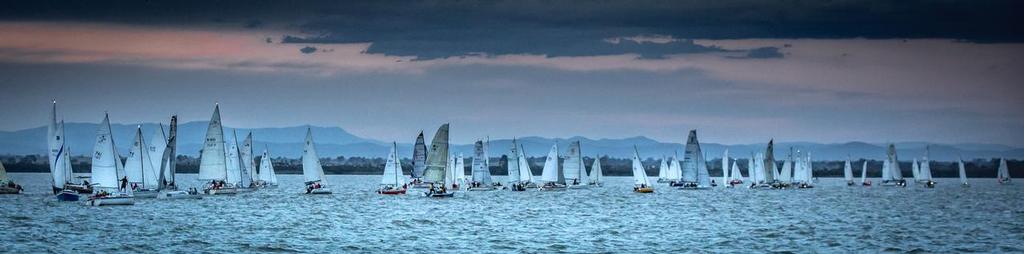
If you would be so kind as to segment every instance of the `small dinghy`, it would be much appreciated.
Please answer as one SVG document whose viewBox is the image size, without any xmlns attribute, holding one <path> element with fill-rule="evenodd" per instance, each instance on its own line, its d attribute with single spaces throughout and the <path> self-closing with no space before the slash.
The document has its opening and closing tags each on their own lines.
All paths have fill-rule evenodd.
<svg viewBox="0 0 1024 254">
<path fill-rule="evenodd" d="M 86 204 L 92 206 L 119 205 L 134 205 L 134 198 L 131 189 L 127 187 L 128 182 L 127 178 L 124 174 L 124 168 L 120 161 L 118 154 L 113 141 L 108 117 L 106 115 L 98 130 L 91 167 L 91 182 L 95 185 L 96 193 L 89 197 Z"/>
<path fill-rule="evenodd" d="M 567 182 L 567 188 L 574 189 L 584 189 L 589 187 L 590 178 L 586 171 L 585 164 L 583 160 L 580 141 L 575 141 L 571 143 L 562 167 L 565 174 L 565 178 Z"/>
<path fill-rule="evenodd" d="M 449 161 L 448 156 L 448 140 L 449 124 L 443 124 L 437 131 L 432 141 L 432 144 L 426 159 L 426 166 L 423 177 L 425 182 L 435 183 L 429 186 L 428 191 L 423 194 L 427 197 L 442 198 L 454 196 L 454 192 L 446 187 L 453 179 L 447 171 L 455 170 Z"/>
<path fill-rule="evenodd" d="M 597 187 L 601 187 L 603 184 L 603 170 L 600 162 L 601 160 L 601 156 L 595 156 L 594 161 L 591 167 L 591 180 L 590 185 Z"/>
<path fill-rule="evenodd" d="M 653 193 L 654 191 L 647 176 L 639 156 L 636 146 L 634 146 L 634 155 L 632 161 L 632 171 L 634 183 L 633 191 L 639 193 Z"/>
<path fill-rule="evenodd" d="M 6 170 L 1 161 L 0 162 L 0 194 L 20 194 L 24 189 L 19 185 L 10 180 L 7 174 Z"/>
<path fill-rule="evenodd" d="M 862 165 L 862 169 L 860 182 L 862 186 L 870 186 L 872 185 L 871 181 L 866 179 L 867 164 L 867 160 L 865 160 Z"/>
<path fill-rule="evenodd" d="M 961 184 L 962 187 L 969 187 L 966 174 L 965 166 L 961 157 L 959 160 L 958 158 L 958 171 L 959 177 Z"/>
<path fill-rule="evenodd" d="M 402 176 L 400 161 L 397 156 L 397 144 L 393 142 L 391 150 L 387 158 L 383 173 L 381 184 L 376 193 L 390 195 L 405 194 L 407 186 L 403 174 Z"/>
<path fill-rule="evenodd" d="M 1001 158 L 999 166 L 997 170 L 997 182 L 1001 184 L 1009 184 L 1013 181 L 1012 180 L 1009 174 L 1008 166 L 1006 161 L 1005 158 Z"/>
<path fill-rule="evenodd" d="M 543 191 L 562 191 L 566 190 L 565 179 L 562 169 L 558 164 L 558 160 L 559 162 L 557 143 L 550 148 L 542 172 L 541 181 L 544 184 L 538 188 Z"/>
<path fill-rule="evenodd" d="M 331 194 L 332 192 L 327 187 L 323 170 L 313 139 L 311 128 L 307 127 L 307 134 L 305 140 L 302 161 L 303 175 L 305 179 L 305 194 Z"/>
<path fill-rule="evenodd" d="M 852 166 L 849 155 L 848 156 L 848 157 L 844 164 L 844 179 L 846 182 L 847 186 L 854 186 L 855 184 L 853 177 Z"/>
<path fill-rule="evenodd" d="M 259 168 L 259 176 L 262 183 L 262 188 L 273 188 L 277 187 L 278 183 L 272 160 L 270 158 L 269 150 L 266 146 L 261 158 Z"/>
</svg>

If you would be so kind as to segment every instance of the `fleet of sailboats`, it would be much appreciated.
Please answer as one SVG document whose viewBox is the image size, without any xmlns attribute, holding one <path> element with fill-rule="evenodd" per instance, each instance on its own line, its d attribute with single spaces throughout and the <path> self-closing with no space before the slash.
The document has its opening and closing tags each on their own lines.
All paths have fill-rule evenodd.
<svg viewBox="0 0 1024 254">
<path fill-rule="evenodd" d="M 106 114 L 96 134 L 89 180 L 81 183 L 74 182 L 63 122 L 57 122 L 55 101 L 47 130 L 48 162 L 51 173 L 51 187 L 59 200 L 69 201 L 78 200 L 79 194 L 90 193 L 86 205 L 133 205 L 136 198 L 199 198 L 197 189 L 178 190 L 176 179 L 177 116 L 171 116 L 170 132 L 165 135 L 163 125 L 158 126 L 147 141 L 140 126 L 136 130 L 126 160 L 122 163 L 114 144 L 109 118 Z M 404 194 L 411 186 L 429 186 L 428 197 L 452 197 L 462 184 L 470 191 L 490 191 L 504 188 L 490 176 L 489 141 L 477 140 L 474 144 L 470 177 L 465 176 L 465 160 L 461 154 L 449 153 L 449 124 L 444 124 L 437 131 L 428 150 L 421 130 L 414 146 L 411 177 L 404 176 L 397 150 L 397 143 L 393 142 L 385 163 L 378 194 Z M 278 182 L 269 150 L 265 148 L 257 164 L 253 148 L 253 134 L 248 133 L 241 145 L 235 132 L 231 143 L 226 142 L 218 104 L 210 120 L 201 154 L 198 180 L 204 181 L 203 192 L 209 194 L 236 194 L 241 189 L 276 186 Z M 603 185 L 603 173 L 600 156 L 596 156 L 588 173 L 579 140 L 570 142 L 564 158 L 559 155 L 558 143 L 553 144 L 546 158 L 538 186 L 535 181 L 523 146 L 513 137 L 506 163 L 508 186 L 512 191 L 524 191 L 533 186 L 541 190 L 561 190 Z M 802 188 L 811 188 L 815 179 L 810 153 L 791 152 L 779 169 L 774 159 L 774 140 L 770 140 L 764 153 L 752 154 L 747 166 L 748 176 L 752 188 L 785 188 L 792 185 Z M 710 176 L 705 154 L 701 150 L 695 130 L 690 130 L 682 163 L 674 155 L 660 159 L 658 180 L 683 189 L 703 189 L 715 186 Z M 308 194 L 331 194 L 313 139 L 311 128 L 307 128 L 302 157 L 303 176 Z M 894 144 L 889 144 L 882 170 L 882 186 L 905 186 Z M 721 161 L 721 182 L 730 187 L 745 182 L 737 160 L 733 160 L 725 149 Z M 644 193 L 654 191 L 635 145 L 632 163 L 634 191 Z M 912 171 L 915 182 L 934 187 L 929 157 L 929 150 L 926 146 L 924 158 L 913 158 Z M 20 187 L 12 183 L 0 163 L 0 193 L 20 193 Z M 1006 159 L 1000 159 L 997 174 L 998 183 L 1010 183 Z M 843 164 L 843 178 L 847 185 L 854 185 L 852 164 L 849 155 Z M 968 186 L 964 164 L 961 159 L 958 163 L 961 186 Z M 872 183 L 867 180 L 867 161 L 863 161 L 860 184 L 869 187 Z"/>
</svg>

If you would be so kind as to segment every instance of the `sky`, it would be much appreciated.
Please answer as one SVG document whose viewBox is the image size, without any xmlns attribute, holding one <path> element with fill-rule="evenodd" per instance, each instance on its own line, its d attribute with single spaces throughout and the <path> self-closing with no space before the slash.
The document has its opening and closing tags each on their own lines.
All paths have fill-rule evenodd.
<svg viewBox="0 0 1024 254">
<path fill-rule="evenodd" d="M 526 1 L 7 1 L 0 6 L 0 130 L 18 130 L 46 125 L 51 100 L 57 100 L 61 119 L 74 122 L 99 122 L 107 111 L 115 123 L 167 122 L 170 114 L 178 114 L 181 121 L 208 120 L 215 103 L 220 103 L 225 124 L 232 127 L 339 126 L 361 137 L 410 143 L 420 129 L 432 133 L 441 123 L 451 123 L 452 142 L 467 143 L 478 138 L 523 136 L 613 138 L 646 136 L 663 142 L 683 142 L 689 129 L 700 129 L 701 141 L 728 144 L 760 143 L 769 140 L 824 142 L 880 142 L 991 143 L 1024 147 L 1024 32 L 1020 1 Z"/>
</svg>

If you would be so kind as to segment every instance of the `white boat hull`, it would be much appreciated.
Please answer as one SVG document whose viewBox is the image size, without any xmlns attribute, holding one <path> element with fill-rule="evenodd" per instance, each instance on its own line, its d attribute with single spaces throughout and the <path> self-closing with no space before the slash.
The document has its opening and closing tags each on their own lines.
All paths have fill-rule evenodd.
<svg viewBox="0 0 1024 254">
<path fill-rule="evenodd" d="M 158 196 L 159 192 L 154 190 L 139 190 L 137 191 L 133 191 L 133 196 L 136 198 L 147 198 L 145 199 L 151 198 L 155 198 Z"/>
<path fill-rule="evenodd" d="M 586 189 L 590 188 L 590 185 L 578 184 L 580 185 L 571 185 L 567 186 L 567 188 L 572 189 Z"/>
<path fill-rule="evenodd" d="M 332 194 L 331 190 L 330 190 L 326 188 L 316 188 L 318 189 L 314 189 L 307 193 L 308 194 Z"/>
<path fill-rule="evenodd" d="M 101 206 L 124 205 L 134 205 L 134 197 L 130 196 L 117 196 L 115 197 L 110 197 L 96 198 L 86 201 L 88 205 L 93 206 Z"/>
<path fill-rule="evenodd" d="M 490 187 L 472 187 L 468 188 L 468 191 L 493 191 L 498 189 L 490 185 Z"/>
<path fill-rule="evenodd" d="M 229 195 L 238 194 L 237 189 L 233 188 L 221 188 L 219 189 L 210 189 L 204 190 L 205 193 L 209 195 Z"/>
<path fill-rule="evenodd" d="M 172 192 L 162 192 L 156 196 L 158 200 L 200 200 L 204 197 L 196 193 L 196 195 L 190 194 L 184 190 L 172 190 Z"/>
</svg>

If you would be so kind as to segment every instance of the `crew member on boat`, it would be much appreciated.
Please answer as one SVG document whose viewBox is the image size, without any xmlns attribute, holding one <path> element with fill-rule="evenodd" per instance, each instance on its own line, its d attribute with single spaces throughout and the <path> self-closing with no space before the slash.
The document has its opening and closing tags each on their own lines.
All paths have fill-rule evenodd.
<svg viewBox="0 0 1024 254">
<path fill-rule="evenodd" d="M 127 189 L 128 180 L 126 176 L 120 180 L 120 191 L 126 191 Z"/>
</svg>

